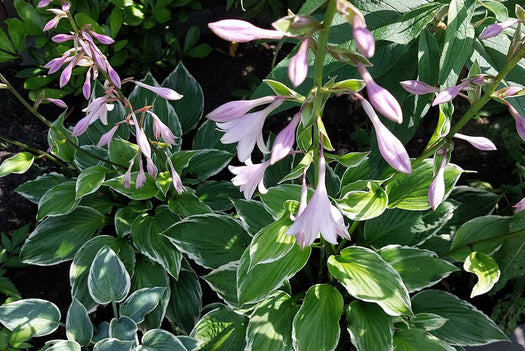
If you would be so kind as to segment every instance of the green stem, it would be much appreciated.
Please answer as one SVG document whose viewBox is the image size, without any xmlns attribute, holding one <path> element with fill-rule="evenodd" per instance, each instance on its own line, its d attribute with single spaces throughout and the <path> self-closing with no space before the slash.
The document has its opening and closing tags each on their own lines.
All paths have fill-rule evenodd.
<svg viewBox="0 0 525 351">
<path fill-rule="evenodd" d="M 119 318 L 117 308 L 116 303 L 117 302 L 113 301 L 111 302 L 114 315 L 114 317 L 118 319 Z"/>
<path fill-rule="evenodd" d="M 336 249 L 335 254 L 339 254 L 340 252 L 344 247 L 348 241 L 348 239 L 343 239 Z M 359 221 L 353 221 L 348 231 L 349 235 L 351 236 L 357 227 L 359 223 Z"/>
</svg>

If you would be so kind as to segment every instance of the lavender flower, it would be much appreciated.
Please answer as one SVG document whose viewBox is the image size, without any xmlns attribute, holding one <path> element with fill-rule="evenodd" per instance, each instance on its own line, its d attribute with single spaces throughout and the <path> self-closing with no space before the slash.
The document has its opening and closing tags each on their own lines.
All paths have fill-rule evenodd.
<svg viewBox="0 0 525 351">
<path fill-rule="evenodd" d="M 52 0 L 40 0 L 37 6 L 39 8 L 47 7 L 49 5 Z"/>
<path fill-rule="evenodd" d="M 301 120 L 301 112 L 297 112 L 294 116 L 291 122 L 283 129 L 279 133 L 276 137 L 273 144 L 271 154 L 271 163 L 272 165 L 287 156 L 291 151 L 293 147 L 295 140 L 295 135 L 296 129 L 298 125 Z"/>
<path fill-rule="evenodd" d="M 459 84 L 445 89 L 438 93 L 435 98 L 432 104 L 432 106 L 434 106 L 451 101 L 453 99 L 464 89 L 470 84 L 470 79 Z"/>
<path fill-rule="evenodd" d="M 168 88 L 151 86 L 138 81 L 132 81 L 132 82 L 141 87 L 149 90 L 152 91 L 159 96 L 168 100 L 178 100 L 182 98 L 183 96 L 172 89 Z"/>
<path fill-rule="evenodd" d="M 485 39 L 497 36 L 498 35 L 505 29 L 519 22 L 517 19 L 512 19 L 500 23 L 496 23 L 488 26 L 483 30 L 479 37 L 479 39 Z"/>
<path fill-rule="evenodd" d="M 64 101 L 60 99 L 48 98 L 44 98 L 44 100 L 46 100 L 54 104 L 59 107 L 63 108 L 67 108 L 67 106 Z"/>
<path fill-rule="evenodd" d="M 145 172 L 144 172 L 142 159 L 139 159 L 139 172 L 138 172 L 135 184 L 135 188 L 138 189 L 143 187 L 146 181 L 146 179 Z"/>
<path fill-rule="evenodd" d="M 151 159 L 150 158 L 146 158 L 147 166 L 147 171 L 150 176 L 155 179 L 156 178 L 158 173 L 158 169 Z"/>
<path fill-rule="evenodd" d="M 411 164 L 409 156 L 400 140 L 385 126 L 381 122 L 370 103 L 367 100 L 356 94 L 356 95 L 361 101 L 362 106 L 374 126 L 380 152 L 384 159 L 395 169 L 402 173 L 411 174 Z"/>
<path fill-rule="evenodd" d="M 127 170 L 124 175 L 123 180 L 123 184 L 124 188 L 129 189 L 130 187 L 131 177 L 131 173 L 135 158 L 134 158 L 130 160 L 129 166 Z"/>
<path fill-rule="evenodd" d="M 110 37 L 109 36 L 97 33 L 91 30 L 88 30 L 89 33 L 101 43 L 106 45 L 110 45 L 114 43 L 114 40 Z"/>
<path fill-rule="evenodd" d="M 521 199 L 515 206 L 514 204 L 515 212 L 517 213 L 525 209 L 525 198 Z"/>
<path fill-rule="evenodd" d="M 163 139 L 167 144 L 174 145 L 175 145 L 175 137 L 172 132 L 160 119 L 156 114 L 148 110 L 146 112 L 150 114 L 153 118 L 153 131 L 155 138 L 159 139 L 161 135 Z"/>
<path fill-rule="evenodd" d="M 238 142 L 237 149 L 238 158 L 241 162 L 245 162 L 251 154 L 256 143 L 261 151 L 268 152 L 264 143 L 262 132 L 263 125 L 266 118 L 272 111 L 282 104 L 282 100 L 277 100 L 262 110 L 247 114 L 235 120 L 216 124 L 218 128 L 225 132 L 221 139 L 221 143 L 228 144 Z"/>
<path fill-rule="evenodd" d="M 410 93 L 417 95 L 422 95 L 437 92 L 440 90 L 436 87 L 431 86 L 421 81 L 415 80 L 408 80 L 400 82 L 401 86 Z"/>
<path fill-rule="evenodd" d="M 363 64 L 357 62 L 357 67 L 362 77 L 365 82 L 368 95 L 370 102 L 374 107 L 377 110 L 387 118 L 397 123 L 401 124 L 403 120 L 402 111 L 398 102 L 390 92 L 376 83 L 375 82 Z"/>
<path fill-rule="evenodd" d="M 262 163 L 256 164 L 248 164 L 244 166 L 229 166 L 228 168 L 232 173 L 236 175 L 232 180 L 233 185 L 240 187 L 240 191 L 243 192 L 245 198 L 249 200 L 253 195 L 257 187 L 259 192 L 263 194 L 267 192 L 267 190 L 264 185 L 264 174 L 267 168 L 270 164 L 269 160 Z"/>
<path fill-rule="evenodd" d="M 248 22 L 241 20 L 228 19 L 207 24 L 210 30 L 223 39 L 228 41 L 241 43 L 261 39 L 273 39 L 277 40 L 281 39 L 284 35 L 283 33 L 277 30 L 268 30 L 257 27 Z"/>
<path fill-rule="evenodd" d="M 370 59 L 374 55 L 375 49 L 375 41 L 372 35 L 368 29 L 367 30 L 366 24 L 362 15 L 354 13 L 352 23 L 354 40 L 359 51 L 361 53 Z"/>
<path fill-rule="evenodd" d="M 42 30 L 45 31 L 51 30 L 57 26 L 61 18 L 65 18 L 67 17 L 67 13 L 62 10 L 56 9 L 50 9 L 46 10 L 49 11 L 56 15 L 51 20 L 47 22 Z"/>
<path fill-rule="evenodd" d="M 243 100 L 231 101 L 220 106 L 215 109 L 209 113 L 206 117 L 211 120 L 217 122 L 226 122 L 234 120 L 239 118 L 248 113 L 252 109 L 261 105 L 267 104 L 271 103 L 279 98 L 278 96 L 267 96 L 252 100 Z"/>
<path fill-rule="evenodd" d="M 444 175 L 445 169 L 447 165 L 447 159 L 446 154 L 447 153 L 443 152 L 444 155 L 439 168 L 434 179 L 431 184 L 428 190 L 428 201 L 434 211 L 440 205 L 444 198 L 445 192 L 445 184 Z"/>
<path fill-rule="evenodd" d="M 454 136 L 455 138 L 464 140 L 468 142 L 473 146 L 478 149 L 484 151 L 492 151 L 497 149 L 493 142 L 487 138 L 483 137 L 478 137 L 463 135 L 465 134 L 456 133 Z"/>
<path fill-rule="evenodd" d="M 303 40 L 297 52 L 290 61 L 288 68 L 288 75 L 291 82 L 296 87 L 302 84 L 306 78 L 308 71 L 308 64 L 307 55 L 309 44 L 309 38 Z"/>
<path fill-rule="evenodd" d="M 107 132 L 102 135 L 97 144 L 99 147 L 107 145 L 109 146 L 114 135 L 121 123 L 117 123 Z"/>
<path fill-rule="evenodd" d="M 175 189 L 179 195 L 184 191 L 184 187 L 182 183 L 182 181 L 179 175 L 176 171 L 174 167 L 170 157 L 168 155 L 167 159 L 171 172 L 172 178 L 172 182 L 174 186 Z"/>
<path fill-rule="evenodd" d="M 516 128 L 518 134 L 521 138 L 521 139 L 525 141 L 525 120 L 511 104 L 506 101 L 505 102 L 509 110 L 509 111 L 515 120 Z"/>
<path fill-rule="evenodd" d="M 148 139 L 145 133 L 141 127 L 140 126 L 136 118 L 135 113 L 132 113 L 132 116 L 133 122 L 135 126 L 135 135 L 137 143 L 139 150 L 143 153 L 145 157 L 150 158 L 151 158 L 151 147 Z"/>
<path fill-rule="evenodd" d="M 295 219 L 294 223 L 289 227 L 285 233 L 287 235 L 295 235 L 297 242 L 301 248 L 311 245 L 320 233 L 325 240 L 333 244 L 337 244 L 337 236 L 344 238 L 349 238 L 349 234 L 347 229 L 344 225 L 344 221 L 340 213 L 335 207 L 331 205 L 327 192 L 325 183 L 326 163 L 321 150 L 321 156 L 319 160 L 319 176 L 316 190 L 306 207 Z"/>
<path fill-rule="evenodd" d="M 91 71 L 92 67 L 89 67 L 87 71 L 86 70 L 86 74 L 82 89 L 84 97 L 88 100 L 91 94 Z"/>
</svg>

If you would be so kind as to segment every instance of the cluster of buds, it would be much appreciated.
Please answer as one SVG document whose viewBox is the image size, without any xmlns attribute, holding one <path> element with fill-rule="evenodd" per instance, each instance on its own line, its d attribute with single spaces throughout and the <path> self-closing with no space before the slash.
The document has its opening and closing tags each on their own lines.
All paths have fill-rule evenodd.
<svg viewBox="0 0 525 351">
<path fill-rule="evenodd" d="M 50 74 L 62 70 L 59 81 L 59 86 L 63 87 L 70 81 L 74 66 L 88 67 L 82 89 L 84 97 L 89 100 L 87 107 L 82 111 L 86 114 L 74 127 L 72 135 L 77 136 L 82 135 L 92 123 L 98 120 L 104 125 L 108 124 L 108 112 L 114 109 L 114 103 L 121 103 L 128 111 L 121 121 L 117 122 L 110 130 L 101 136 L 96 146 L 109 146 L 118 128 L 125 124 L 134 129 L 138 152 L 131 160 L 123 178 L 125 188 L 130 188 L 132 170 L 136 160 L 138 159 L 139 170 L 134 184 L 137 189 L 143 187 L 147 179 L 143 163 L 145 158 L 147 172 L 152 178 L 156 178 L 158 170 L 152 159 L 151 142 L 144 130 L 142 122 L 147 117 L 152 118 L 153 136 L 158 140 L 162 139 L 167 146 L 176 145 L 175 137 L 172 132 L 152 110 L 152 106 L 145 106 L 136 110 L 121 92 L 121 85 L 125 83 L 133 83 L 142 88 L 150 90 L 162 98 L 169 100 L 177 100 L 183 97 L 170 88 L 152 86 L 130 79 L 122 80 L 99 48 L 97 44 L 110 45 L 115 42 L 111 37 L 92 31 L 90 25 L 86 25 L 79 29 L 70 13 L 70 4 L 63 1 L 60 9 L 47 9 L 56 16 L 45 24 L 44 31 L 50 30 L 56 27 L 62 18 L 68 18 L 71 22 L 73 30 L 70 34 L 56 34 L 50 39 L 56 43 L 72 42 L 72 47 L 64 53 L 61 57 L 53 59 L 45 65 Z M 181 179 L 172 164 L 169 156 L 166 152 L 167 161 L 171 171 L 173 184 L 176 191 L 181 194 L 184 189 Z M 104 79 L 104 95 L 96 97 L 93 83 L 98 79 L 101 74 Z M 63 101 L 56 99 L 45 99 L 62 107 L 67 107 Z M 43 0 L 39 2 L 38 7 L 47 7 L 53 0 Z M 141 114 L 141 118 L 137 118 L 137 114 Z"/>
</svg>

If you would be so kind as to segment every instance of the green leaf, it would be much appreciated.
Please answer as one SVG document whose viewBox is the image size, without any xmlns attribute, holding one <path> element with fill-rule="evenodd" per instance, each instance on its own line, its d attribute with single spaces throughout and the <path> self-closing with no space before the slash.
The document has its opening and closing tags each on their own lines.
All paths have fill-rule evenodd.
<svg viewBox="0 0 525 351">
<path fill-rule="evenodd" d="M 125 188 L 123 184 L 123 179 L 124 175 L 104 181 L 103 185 L 109 186 L 113 190 L 134 200 L 144 200 L 149 199 L 153 197 L 158 194 L 159 190 L 156 186 L 154 181 L 151 177 L 147 176 L 146 181 L 142 188 L 136 189 L 135 182 L 136 176 L 138 172 L 132 172 L 132 176 L 129 189 Z"/>
<path fill-rule="evenodd" d="M 27 340 L 33 337 L 45 336 L 54 332 L 59 327 L 61 315 L 60 311 L 56 305 L 48 301 L 40 299 L 23 299 L 0 306 L 0 322 L 17 336 L 15 340 Z M 15 337 L 12 333 L 11 340 Z"/>
<path fill-rule="evenodd" d="M 337 207 L 341 210 L 342 214 L 354 221 L 361 221 L 366 220 L 380 216 L 385 210 L 388 204 L 388 197 L 385 191 L 375 182 L 367 182 L 368 191 L 351 191 L 347 193 L 340 199 L 336 200 Z"/>
<path fill-rule="evenodd" d="M 101 340 L 94 345 L 93 351 L 131 351 L 135 349 L 136 343 L 135 341 L 124 341 L 113 338 L 108 338 Z"/>
<path fill-rule="evenodd" d="M 40 176 L 33 180 L 28 181 L 20 185 L 15 191 L 25 198 L 34 203 L 38 204 L 42 196 L 51 188 L 65 181 L 66 179 L 63 175 L 55 173 L 48 173 Z"/>
<path fill-rule="evenodd" d="M 453 215 L 455 207 L 451 202 L 444 202 L 435 211 L 431 210 L 423 211 L 412 211 L 396 209 L 388 209 L 379 217 L 365 222 L 364 231 L 365 244 L 380 247 L 391 244 L 410 245 L 408 246 L 418 245 L 439 231 Z"/>
<path fill-rule="evenodd" d="M 179 339 L 172 334 L 164 330 L 160 329 L 154 329 L 146 331 L 142 338 L 142 344 L 135 350 L 140 351 L 187 351 L 186 347 L 183 344 Z"/>
<path fill-rule="evenodd" d="M 246 334 L 246 349 L 251 350 L 292 351 L 292 322 L 297 312 L 298 308 L 291 300 L 290 296 L 286 293 L 282 291 L 278 291 L 259 303 L 255 308 L 248 323 Z"/>
<path fill-rule="evenodd" d="M 222 351 L 243 350 L 245 347 L 245 338 L 247 323 L 246 319 L 242 316 L 227 308 L 223 307 L 219 307 L 204 315 L 192 331 L 190 336 L 197 340 L 199 344 L 198 351 Z"/>
<path fill-rule="evenodd" d="M 212 290 L 216 292 L 221 299 L 225 301 L 229 305 L 235 307 L 239 307 L 239 301 L 237 291 L 237 287 L 230 283 L 232 281 L 237 279 L 237 273 L 240 261 L 232 261 L 211 271 L 208 275 L 203 276 L 202 279 L 206 281 Z"/>
<path fill-rule="evenodd" d="M 499 267 L 492 257 L 480 252 L 472 252 L 465 260 L 463 268 L 468 272 L 474 273 L 479 278 L 471 293 L 471 298 L 489 292 L 499 279 L 500 273 Z"/>
<path fill-rule="evenodd" d="M 191 270 L 187 270 L 183 269 L 180 273 L 177 282 L 173 278 L 170 282 L 170 286 L 171 292 L 169 304 L 168 303 L 166 314 L 169 320 L 177 324 L 180 329 L 187 333 L 191 331 L 199 319 L 202 306 L 202 289 L 197 274 Z"/>
<path fill-rule="evenodd" d="M 124 300 L 130 289 L 130 277 L 123 263 L 109 246 L 104 246 L 97 253 L 89 270 L 88 281 L 88 286 L 90 294 L 94 301 L 100 304 L 107 304 L 111 302 L 120 302 Z"/>
<path fill-rule="evenodd" d="M 54 265 L 72 259 L 78 249 L 88 241 L 97 229 L 102 227 L 105 223 L 105 218 L 101 213 L 93 209 L 86 207 L 78 207 L 76 210 L 69 214 L 62 216 L 48 218 L 40 223 L 36 227 L 24 244 L 21 250 L 20 259 L 25 263 L 39 265 Z"/>
<path fill-rule="evenodd" d="M 336 288 L 332 286 L 324 284 L 315 285 L 308 289 L 302 305 L 293 320 L 293 329 L 292 333 L 294 349 L 298 351 L 322 351 L 335 350 L 339 340 L 340 331 L 339 322 L 343 308 L 343 298 Z"/>
<path fill-rule="evenodd" d="M 347 290 L 351 295 L 358 299 L 369 302 L 374 302 L 381 306 L 386 313 L 393 316 L 404 314 L 412 314 L 408 292 L 402 281 L 400 275 L 386 262 L 376 253 L 368 248 L 353 246 L 345 249 L 341 251 L 340 255 L 330 256 L 328 260 L 328 267 L 330 272 Z"/>
<path fill-rule="evenodd" d="M 230 181 L 208 181 L 198 185 L 196 189 L 196 193 L 199 199 L 216 211 L 229 211 L 233 206 L 231 199 L 237 199 L 244 198 L 238 187 L 234 186 Z"/>
<path fill-rule="evenodd" d="M 355 300 L 349 305 L 346 313 L 349 333 L 353 344 L 358 351 L 393 350 L 392 341 L 394 330 L 391 317 L 384 312 L 378 305 Z"/>
<path fill-rule="evenodd" d="M 71 131 L 65 128 L 63 124 L 64 120 L 65 112 L 53 123 L 53 128 L 49 128 L 47 139 L 50 146 L 51 153 L 57 156 L 64 161 L 73 162 L 76 150 L 76 149 L 72 144 L 78 144 L 78 139 L 72 136 Z"/>
<path fill-rule="evenodd" d="M 239 302 L 241 305 L 258 302 L 264 298 L 274 290 L 278 288 L 287 280 L 294 276 L 297 272 L 301 270 L 307 262 L 312 249 L 308 247 L 303 250 L 297 245 L 294 244 L 291 250 L 287 252 L 284 256 L 275 261 L 250 267 L 250 253 L 248 248 L 242 256 L 237 274 L 237 287 Z"/>
<path fill-rule="evenodd" d="M 137 330 L 138 332 L 138 327 L 134 320 L 126 316 L 121 316 L 118 318 L 114 318 L 110 321 L 109 330 L 109 334 L 110 338 L 114 338 L 125 341 L 135 341 Z"/>
<path fill-rule="evenodd" d="M 218 173 L 228 165 L 233 156 L 230 152 L 222 150 L 202 149 L 204 150 L 197 150 L 189 161 L 187 166 L 182 169 L 181 178 L 183 178 L 183 183 L 188 184 L 197 184 Z"/>
<path fill-rule="evenodd" d="M 253 200 L 237 199 L 232 199 L 236 212 L 240 219 L 246 226 L 250 233 L 254 234 L 266 226 L 273 222 L 273 217 L 268 213 L 264 207 L 261 202 Z"/>
<path fill-rule="evenodd" d="M 428 200 L 428 189 L 433 179 L 433 161 L 430 159 L 425 159 L 413 169 L 411 175 L 403 174 L 399 174 L 388 183 L 386 190 L 389 200 L 389 208 L 398 208 L 410 210 L 425 210 L 430 208 Z M 452 164 L 448 164 L 445 170 L 445 199 L 449 195 L 460 176 L 463 171 L 459 166 Z"/>
<path fill-rule="evenodd" d="M 458 78 L 465 64 L 472 54 L 474 38 L 475 33 L 471 21 L 477 4 L 475 0 L 454 0 L 449 4 L 445 41 L 440 60 L 440 67 L 439 84 L 443 87 L 449 87 L 455 85 Z"/>
<path fill-rule="evenodd" d="M 436 351 L 456 351 L 457 349 L 421 330 L 415 329 L 397 329 L 394 335 L 393 340 L 394 349 L 397 351 L 411 351 L 415 350 Z"/>
<path fill-rule="evenodd" d="M 179 250 L 185 253 L 200 265 L 207 268 L 216 268 L 228 262 L 238 260 L 241 256 L 249 242 L 249 237 L 242 225 L 231 217 L 214 214 L 199 215 L 191 216 L 175 224 L 163 233 L 176 245 Z"/>
<path fill-rule="evenodd" d="M 119 8 L 115 7 L 114 7 L 109 16 L 107 22 L 109 24 L 110 30 L 110 37 L 115 38 L 120 30 L 121 27 L 123 22 L 122 16 L 122 12 Z"/>
<path fill-rule="evenodd" d="M 80 198 L 76 199 L 75 191 L 76 183 L 73 181 L 67 181 L 55 186 L 47 191 L 40 200 L 38 205 L 37 222 L 48 216 L 56 216 L 65 215 L 74 211 L 80 203 Z"/>
<path fill-rule="evenodd" d="M 114 218 L 114 222 L 115 230 L 118 236 L 121 237 L 131 233 L 131 226 L 134 220 L 136 220 L 139 214 L 146 212 L 152 208 L 151 202 L 136 202 L 132 201 L 125 206 L 117 209 Z"/>
<path fill-rule="evenodd" d="M 93 326 L 89 318 L 88 313 L 85 307 L 77 300 L 74 297 L 70 306 L 67 313 L 66 324 L 66 334 L 68 339 L 78 342 L 82 346 L 87 346 L 91 342 L 93 335 Z"/>
<path fill-rule="evenodd" d="M 174 194 L 173 197 L 168 200 L 168 205 L 171 212 L 178 214 L 185 217 L 197 214 L 202 214 L 214 212 L 211 208 L 199 199 L 195 193 L 191 189 L 187 189 L 181 194 Z"/>
<path fill-rule="evenodd" d="M 76 190 L 76 198 L 78 199 L 86 195 L 96 192 L 104 181 L 107 169 L 103 167 L 97 166 L 93 166 L 83 170 L 78 177 L 76 183 L 75 192 Z"/>
<path fill-rule="evenodd" d="M 270 188 L 266 194 L 261 194 L 261 199 L 267 210 L 271 213 L 273 217 L 277 219 L 282 217 L 286 210 L 284 205 L 286 201 L 291 200 L 300 201 L 301 193 L 301 186 L 292 184 L 283 184 L 278 186 Z M 308 193 L 313 195 L 313 190 Z"/>
<path fill-rule="evenodd" d="M 410 247 L 405 247 L 396 245 L 392 245 L 383 248 L 378 252 L 384 260 L 390 264 L 400 275 L 409 292 L 414 292 L 433 285 L 446 277 L 451 273 L 458 270 L 454 265 L 438 257 L 434 252 Z"/>
<path fill-rule="evenodd" d="M 485 315 L 470 304 L 447 292 L 435 290 L 425 290 L 415 295 L 412 299 L 412 305 L 415 313 L 432 313 L 448 320 L 441 328 L 430 331 L 431 334 L 445 342 L 453 345 L 466 346 L 484 345 L 495 341 L 508 340 L 505 334 L 500 330 L 496 324 Z"/>
<path fill-rule="evenodd" d="M 48 348 L 46 348 L 46 351 L 81 351 L 81 345 L 75 341 L 71 341 L 67 340 L 69 341 L 59 341 L 55 344 L 52 346 Z"/>
<path fill-rule="evenodd" d="M 218 130 L 216 126 L 214 121 L 206 120 L 198 129 L 197 133 L 193 139 L 193 145 L 192 149 L 215 149 L 224 150 L 229 152 L 233 154 L 236 149 L 236 144 L 223 144 L 220 140 L 224 134 L 224 133 Z"/>
<path fill-rule="evenodd" d="M 168 101 L 174 108 L 177 114 L 184 134 L 196 127 L 202 115 L 204 106 L 204 98 L 202 90 L 199 84 L 189 72 L 181 61 L 172 73 L 166 78 L 162 84 L 162 86 L 173 89 L 184 96 L 182 99 L 175 101 Z"/>
<path fill-rule="evenodd" d="M 120 305 L 120 309 L 119 311 L 121 316 L 126 316 L 132 319 L 136 323 L 138 324 L 144 321 L 145 316 L 157 307 L 164 293 L 167 289 L 164 287 L 155 287 L 153 288 L 143 288 L 135 291 Z"/>
<path fill-rule="evenodd" d="M 26 152 L 22 152 L 15 155 L 4 160 L 0 165 L 0 178 L 12 173 L 19 174 L 25 173 L 29 169 L 33 163 L 35 157 L 31 154 Z"/>
<path fill-rule="evenodd" d="M 182 257 L 181 253 L 173 246 L 168 238 L 161 234 L 154 217 L 152 217 L 146 214 L 143 214 L 134 221 L 131 226 L 131 236 L 133 241 L 133 245 L 137 248 L 139 252 L 151 259 L 151 260 L 160 264 L 172 277 L 177 278 L 180 268 Z"/>
<path fill-rule="evenodd" d="M 414 327 L 414 328 L 428 331 L 440 328 L 447 322 L 447 319 L 441 317 L 435 314 L 429 313 L 418 313 L 413 317 L 409 320 L 410 326 Z"/>
<path fill-rule="evenodd" d="M 4 30 L 0 28 L 0 52 L 1 52 L 7 55 L 12 56 L 12 55 L 6 53 L 10 53 L 15 54 L 15 49 L 12 44 L 8 36 Z M 16 56 L 12 57 L 16 58 Z"/>
</svg>

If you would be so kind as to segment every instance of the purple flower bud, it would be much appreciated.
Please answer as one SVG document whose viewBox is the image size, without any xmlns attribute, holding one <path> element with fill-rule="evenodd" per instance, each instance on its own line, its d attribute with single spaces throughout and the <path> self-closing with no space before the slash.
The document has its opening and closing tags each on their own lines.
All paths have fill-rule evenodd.
<svg viewBox="0 0 525 351">
<path fill-rule="evenodd" d="M 411 164 L 409 156 L 400 140 L 385 126 L 382 124 L 370 103 L 368 101 L 356 94 L 356 95 L 361 101 L 362 106 L 374 126 L 380 152 L 384 159 L 388 163 L 395 169 L 402 173 L 411 174 Z"/>
<path fill-rule="evenodd" d="M 455 138 L 464 140 L 468 142 L 473 146 L 478 149 L 484 151 L 492 151 L 497 149 L 493 142 L 487 138 L 483 137 L 479 137 L 469 136 L 458 133 L 457 132 L 454 136 Z"/>
<path fill-rule="evenodd" d="M 151 149 L 148 138 L 147 137 L 142 128 L 140 127 L 135 115 L 135 112 L 131 114 L 135 128 L 135 135 L 138 147 L 145 157 L 150 158 L 151 158 Z"/>
<path fill-rule="evenodd" d="M 61 43 L 66 41 L 73 40 L 74 36 L 73 35 L 61 34 L 56 34 L 58 35 L 54 35 L 51 40 L 56 43 Z"/>
<path fill-rule="evenodd" d="M 298 209 L 296 216 L 290 215 L 290 218 L 294 221 L 303 213 L 307 206 L 308 202 L 308 189 L 306 179 L 307 171 L 309 167 L 308 165 L 303 171 L 302 178 L 301 192 L 299 208 Z"/>
<path fill-rule="evenodd" d="M 501 23 L 495 23 L 486 27 L 482 32 L 479 37 L 479 39 L 485 39 L 497 36 L 498 35 L 505 29 L 519 22 L 519 21 L 515 19 L 511 19 Z"/>
<path fill-rule="evenodd" d="M 257 187 L 258 187 L 260 193 L 265 194 L 267 190 L 264 185 L 264 174 L 267 168 L 270 164 L 269 160 L 259 164 L 248 164 L 245 166 L 241 166 L 237 167 L 233 166 L 229 166 L 228 168 L 232 173 L 236 175 L 232 180 L 233 185 L 238 186 L 240 190 L 244 195 L 246 199 L 250 200 Z"/>
<path fill-rule="evenodd" d="M 134 162 L 135 158 L 133 158 L 130 162 L 129 166 L 123 178 L 123 184 L 124 188 L 128 189 L 130 188 L 131 176 L 131 172 Z"/>
<path fill-rule="evenodd" d="M 223 39 L 233 42 L 241 43 L 259 39 L 272 39 L 279 40 L 284 36 L 283 33 L 277 30 L 268 30 L 257 27 L 248 22 L 242 20 L 228 19 L 207 24 L 210 30 Z"/>
<path fill-rule="evenodd" d="M 523 89 L 523 87 L 513 86 L 505 89 L 503 96 L 506 97 L 513 96 L 522 91 Z"/>
<path fill-rule="evenodd" d="M 89 115 L 87 115 L 77 122 L 72 132 L 72 136 L 76 136 L 75 137 L 83 134 L 87 129 L 91 123 L 91 116 Z"/>
<path fill-rule="evenodd" d="M 234 120 L 239 118 L 248 113 L 252 109 L 261 105 L 268 104 L 274 101 L 279 98 L 276 96 L 267 96 L 252 100 L 242 100 L 232 101 L 224 104 L 215 109 L 209 113 L 206 117 L 211 120 L 217 122 L 226 122 Z"/>
<path fill-rule="evenodd" d="M 96 39 L 101 43 L 106 45 L 110 45 L 114 43 L 114 40 L 110 37 L 106 35 L 100 34 L 90 30 L 87 31 Z"/>
<path fill-rule="evenodd" d="M 445 186 L 444 173 L 447 163 L 446 155 L 444 155 L 437 173 L 428 190 L 428 201 L 434 211 L 442 202 L 444 198 L 445 192 Z"/>
<path fill-rule="evenodd" d="M 69 56 L 72 51 L 73 53 L 73 49 L 71 49 L 67 51 L 59 58 L 55 58 L 51 60 L 44 65 L 44 67 L 49 69 L 48 74 L 51 74 L 56 72 L 62 67 L 64 63 L 72 60 L 71 56 L 70 58 Z"/>
<path fill-rule="evenodd" d="M 62 11 L 67 12 L 69 12 L 71 7 L 71 4 L 69 2 L 65 1 L 62 6 Z"/>
<path fill-rule="evenodd" d="M 89 98 L 91 94 L 91 71 L 92 67 L 89 67 L 86 73 L 85 80 L 83 84 L 83 89 L 82 87 L 83 94 L 86 99 L 90 99 Z"/>
<path fill-rule="evenodd" d="M 395 98 L 389 91 L 375 83 L 370 74 L 362 63 L 357 63 L 357 67 L 362 77 L 365 82 L 368 95 L 370 102 L 374 107 L 377 110 L 387 118 L 397 123 L 401 124 L 403 120 L 402 110 L 398 102 Z"/>
<path fill-rule="evenodd" d="M 63 11 L 58 9 L 49 9 L 46 11 L 51 11 L 56 16 L 46 23 L 43 29 L 43 31 L 47 31 L 56 27 L 58 24 L 61 18 L 63 18 L 67 17 L 67 13 Z"/>
<path fill-rule="evenodd" d="M 40 0 L 37 6 L 38 8 L 42 8 L 48 6 L 50 4 L 51 0 Z"/>
<path fill-rule="evenodd" d="M 432 106 L 434 106 L 451 101 L 453 99 L 459 94 L 461 90 L 465 89 L 470 83 L 470 81 L 466 81 L 459 84 L 445 89 L 438 93 L 435 98 L 432 104 Z"/>
<path fill-rule="evenodd" d="M 155 179 L 156 178 L 158 173 L 158 169 L 151 159 L 150 158 L 146 158 L 147 166 L 147 171 L 150 176 Z"/>
<path fill-rule="evenodd" d="M 59 80 L 59 87 L 62 88 L 68 83 L 71 77 L 72 71 L 72 70 L 77 63 L 81 55 L 77 55 L 72 59 L 64 69 L 61 74 Z"/>
<path fill-rule="evenodd" d="M 160 119 L 157 115 L 152 112 L 148 110 L 147 113 L 149 113 L 153 118 L 153 131 L 155 138 L 159 139 L 161 135 L 167 144 L 174 145 L 176 144 L 175 139 L 175 137 L 171 131 Z"/>
<path fill-rule="evenodd" d="M 302 84 L 306 78 L 308 71 L 308 64 L 307 55 L 309 44 L 309 38 L 303 40 L 297 52 L 291 59 L 289 63 L 288 70 L 288 75 L 291 82 L 296 87 Z"/>
<path fill-rule="evenodd" d="M 142 159 L 139 159 L 139 171 L 137 175 L 135 186 L 136 189 L 142 188 L 144 185 L 146 181 L 146 176 L 144 172 Z"/>
<path fill-rule="evenodd" d="M 167 161 L 171 170 L 172 178 L 172 182 L 173 184 L 175 189 L 179 195 L 184 191 L 184 187 L 182 183 L 182 181 L 179 175 L 176 171 L 171 160 L 169 156 L 168 155 L 167 160 Z"/>
<path fill-rule="evenodd" d="M 410 93 L 417 95 L 422 95 L 437 92 L 440 90 L 436 87 L 428 85 L 428 84 L 421 81 L 415 80 L 407 80 L 400 82 L 400 83 L 403 88 Z"/>
<path fill-rule="evenodd" d="M 138 81 L 133 81 L 135 84 L 141 87 L 149 90 L 152 91 L 161 97 L 166 99 L 169 100 L 178 100 L 182 98 L 183 96 L 170 88 L 158 87 L 151 86 Z"/>
<path fill-rule="evenodd" d="M 272 165 L 287 156 L 291 151 L 293 147 L 295 140 L 295 132 L 298 125 L 301 120 L 301 113 L 299 112 L 294 115 L 294 116 L 291 122 L 282 130 L 279 133 L 276 137 L 273 144 L 271 154 L 271 163 Z"/>
<path fill-rule="evenodd" d="M 46 98 L 44 99 L 54 104 L 59 107 L 63 108 L 67 108 L 67 106 L 64 101 L 63 101 L 59 99 L 50 98 Z"/>
<path fill-rule="evenodd" d="M 111 81 L 116 87 L 120 89 L 121 87 L 121 80 L 118 74 L 113 68 L 107 60 L 105 60 L 106 67 L 109 77 Z"/>
<path fill-rule="evenodd" d="M 506 102 L 506 103 L 508 107 L 509 111 L 515 120 L 517 133 L 521 138 L 521 139 L 525 141 L 525 119 L 521 116 L 519 114 L 517 110 L 510 103 Z"/>
<path fill-rule="evenodd" d="M 375 50 L 375 41 L 372 35 L 368 29 L 367 30 L 366 24 L 361 16 L 357 15 L 353 15 L 353 34 L 354 40 L 358 49 L 360 53 L 369 58 L 373 57 Z"/>
<path fill-rule="evenodd" d="M 107 145 L 109 146 L 114 135 L 120 125 L 121 124 L 115 124 L 110 130 L 102 135 L 97 144 L 98 147 L 101 147 Z"/>
<path fill-rule="evenodd" d="M 515 212 L 517 213 L 525 209 L 525 198 L 521 199 L 515 206 L 514 204 Z"/>
</svg>

